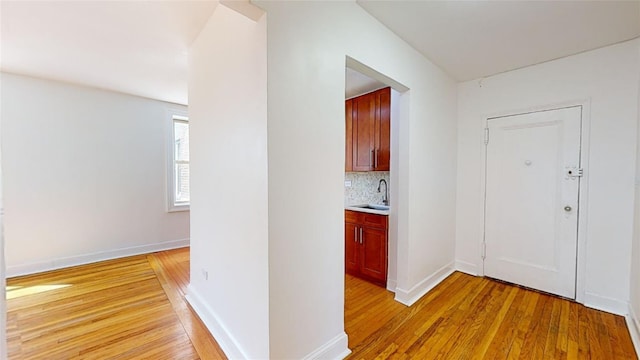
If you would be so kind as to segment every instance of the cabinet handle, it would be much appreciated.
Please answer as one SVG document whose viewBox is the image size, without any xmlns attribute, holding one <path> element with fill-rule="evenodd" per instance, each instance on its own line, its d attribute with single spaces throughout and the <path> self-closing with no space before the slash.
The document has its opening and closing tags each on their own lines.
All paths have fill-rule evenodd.
<svg viewBox="0 0 640 360">
<path fill-rule="evenodd" d="M 358 229 L 356 226 L 354 229 L 354 240 L 357 244 L 358 240 Z"/>
<path fill-rule="evenodd" d="M 378 166 L 378 149 L 374 150 L 375 155 L 374 158 L 374 168 L 377 168 Z"/>
<path fill-rule="evenodd" d="M 360 244 L 364 243 L 363 242 L 363 230 L 361 226 L 360 231 Z"/>
</svg>

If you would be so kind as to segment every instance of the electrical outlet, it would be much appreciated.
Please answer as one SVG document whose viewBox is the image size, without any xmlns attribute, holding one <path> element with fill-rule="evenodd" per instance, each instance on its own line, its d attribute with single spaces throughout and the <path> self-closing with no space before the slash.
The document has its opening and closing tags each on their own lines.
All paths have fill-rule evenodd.
<svg viewBox="0 0 640 360">
<path fill-rule="evenodd" d="M 350 180 L 345 180 L 344 185 L 345 183 L 345 187 L 351 187 L 352 185 L 352 181 Z"/>
<path fill-rule="evenodd" d="M 202 269 L 202 275 L 205 280 L 208 280 L 208 271 L 207 271 L 204 269 Z"/>
</svg>

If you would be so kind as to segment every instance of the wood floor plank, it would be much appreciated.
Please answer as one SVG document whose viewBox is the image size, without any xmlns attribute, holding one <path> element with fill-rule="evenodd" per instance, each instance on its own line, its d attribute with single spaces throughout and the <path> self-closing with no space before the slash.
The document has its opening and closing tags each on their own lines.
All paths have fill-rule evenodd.
<svg viewBox="0 0 640 360">
<path fill-rule="evenodd" d="M 567 359 L 577 359 L 579 355 L 579 341 L 580 336 L 579 325 L 579 308 L 578 304 L 574 303 L 569 303 L 569 313 L 568 324 L 573 324 L 568 326 L 568 346 Z M 578 323 L 578 326 L 574 325 Z"/>
<path fill-rule="evenodd" d="M 454 293 L 450 293 L 448 297 L 459 300 L 459 302 L 455 301 L 451 301 L 447 311 L 443 316 L 445 316 L 444 326 L 436 331 L 435 336 L 425 340 L 421 348 L 423 353 L 427 352 L 426 356 L 437 359 L 447 359 L 455 344 L 450 340 L 454 337 L 460 336 L 466 330 L 465 328 L 474 320 L 466 316 L 466 310 L 478 306 L 486 300 L 485 294 L 487 293 L 486 285 L 494 286 L 486 280 L 477 284 L 471 282 L 467 282 L 462 290 Z M 431 351 L 427 349 L 437 349 L 437 351 Z"/>
<path fill-rule="evenodd" d="M 487 300 L 477 308 L 482 309 L 486 309 L 486 311 L 476 312 L 476 315 L 468 317 L 470 325 L 466 329 L 461 336 L 462 341 L 468 345 L 464 347 L 457 346 L 457 342 L 453 342 L 451 338 L 449 343 L 452 343 L 451 350 L 447 352 L 447 358 L 462 358 L 467 359 L 473 357 L 474 350 L 478 348 L 479 344 L 485 337 L 474 336 L 475 334 L 488 332 L 492 324 L 492 319 L 491 315 L 496 315 L 501 308 L 505 288 L 505 284 L 497 284 L 494 290 L 495 297 L 486 290 L 483 298 Z"/>
<path fill-rule="evenodd" d="M 517 331 L 517 327 L 513 325 L 519 322 L 523 315 L 522 309 L 528 293 L 523 291 L 517 291 L 512 304 L 508 309 L 505 315 L 493 337 L 491 344 L 485 352 L 484 357 L 489 359 L 502 358 L 507 358 L 513 344 Z"/>
<path fill-rule="evenodd" d="M 204 324 L 189 305 L 185 298 L 189 280 L 189 250 L 186 248 L 170 251 L 172 252 L 161 252 L 149 256 L 149 262 L 158 275 L 158 279 L 161 285 L 164 289 L 182 325 L 185 332 L 198 353 L 204 359 L 226 359 L 226 356 L 213 337 L 212 338 Z"/>
<path fill-rule="evenodd" d="M 560 304 L 560 311 L 558 323 L 558 337 L 556 343 L 556 351 L 555 358 L 566 358 L 569 350 L 569 327 L 570 307 L 570 303 L 566 301 L 562 301 Z"/>
<path fill-rule="evenodd" d="M 146 255 L 142 255 L 8 279 L 7 324 L 8 355 L 10 360 L 53 359 L 226 359 L 223 352 L 184 298 L 189 280 L 189 248 Z"/>
<path fill-rule="evenodd" d="M 345 327 L 352 352 L 351 359 L 638 359 L 623 318 L 588 308 L 566 300 L 507 284 L 455 272 L 411 307 L 397 303 L 387 290 L 350 276 L 345 277 Z M 226 359 L 223 352 L 185 300 L 189 279 L 189 249 L 179 249 L 170 251 L 115 260 L 11 279 L 7 283 L 14 297 L 8 300 L 7 333 L 9 359 Z"/>
<path fill-rule="evenodd" d="M 421 318 L 429 314 L 422 311 L 422 305 L 418 305 L 408 308 L 397 309 L 397 313 L 391 320 L 380 327 L 375 329 L 368 329 L 373 331 L 370 336 L 363 341 L 356 343 L 350 342 L 350 348 L 356 353 L 365 358 L 373 358 L 381 351 L 380 348 L 386 348 L 390 336 L 394 338 L 399 345 L 405 345 L 407 342 L 405 338 L 410 338 L 415 330 L 408 321 L 415 322 L 419 327 L 421 324 Z M 424 299 L 431 299 L 435 300 L 448 298 L 449 293 L 453 294 L 464 286 L 464 282 L 455 282 L 441 284 L 432 290 L 429 294 L 425 295 Z M 353 281 L 358 282 L 360 281 L 347 275 L 347 289 Z M 344 327 L 358 331 L 357 328 L 349 327 Z M 387 291 L 379 287 L 377 291 Z M 392 298 L 388 301 L 395 302 Z M 358 301 L 363 298 L 359 297 Z M 347 317 L 346 323 L 349 322 Z"/>
<path fill-rule="evenodd" d="M 559 318 L 559 311 L 560 309 L 558 299 L 552 298 L 547 308 L 548 318 L 545 328 L 540 329 L 538 340 L 540 342 L 541 354 L 541 359 L 552 359 L 555 355 L 555 346 L 557 341 Z"/>
<path fill-rule="evenodd" d="M 348 359 L 592 359 L 637 359 L 624 318 L 584 307 L 568 300 L 485 278 L 475 277 L 456 272 L 446 279 L 411 307 L 398 307 L 391 292 L 350 276 L 345 276 L 345 330 L 349 337 L 349 346 L 352 352 Z M 380 313 L 385 313 L 384 321 L 379 317 Z M 366 309 L 376 309 L 370 312 Z"/>
</svg>

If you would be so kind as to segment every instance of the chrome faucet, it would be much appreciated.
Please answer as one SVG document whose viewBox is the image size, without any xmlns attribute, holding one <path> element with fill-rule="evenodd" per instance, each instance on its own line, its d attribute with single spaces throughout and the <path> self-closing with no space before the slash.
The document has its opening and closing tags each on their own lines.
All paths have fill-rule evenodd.
<svg viewBox="0 0 640 360">
<path fill-rule="evenodd" d="M 383 204 L 385 205 L 389 205 L 388 196 L 388 187 L 387 183 L 385 179 L 380 179 L 379 182 L 378 186 L 377 191 L 379 194 L 381 191 L 381 186 L 383 182 L 385 186 L 385 192 L 383 198 Z"/>
</svg>

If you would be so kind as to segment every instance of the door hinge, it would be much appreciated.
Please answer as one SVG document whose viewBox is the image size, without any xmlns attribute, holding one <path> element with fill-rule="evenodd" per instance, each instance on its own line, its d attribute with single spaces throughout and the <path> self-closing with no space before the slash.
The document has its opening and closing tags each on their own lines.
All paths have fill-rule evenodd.
<svg viewBox="0 0 640 360">
<path fill-rule="evenodd" d="M 483 242 L 482 245 L 482 258 L 483 260 L 486 259 L 486 242 Z"/>
<path fill-rule="evenodd" d="M 489 139 L 489 128 L 485 128 L 484 131 L 484 144 L 487 145 L 488 145 Z"/>
</svg>

